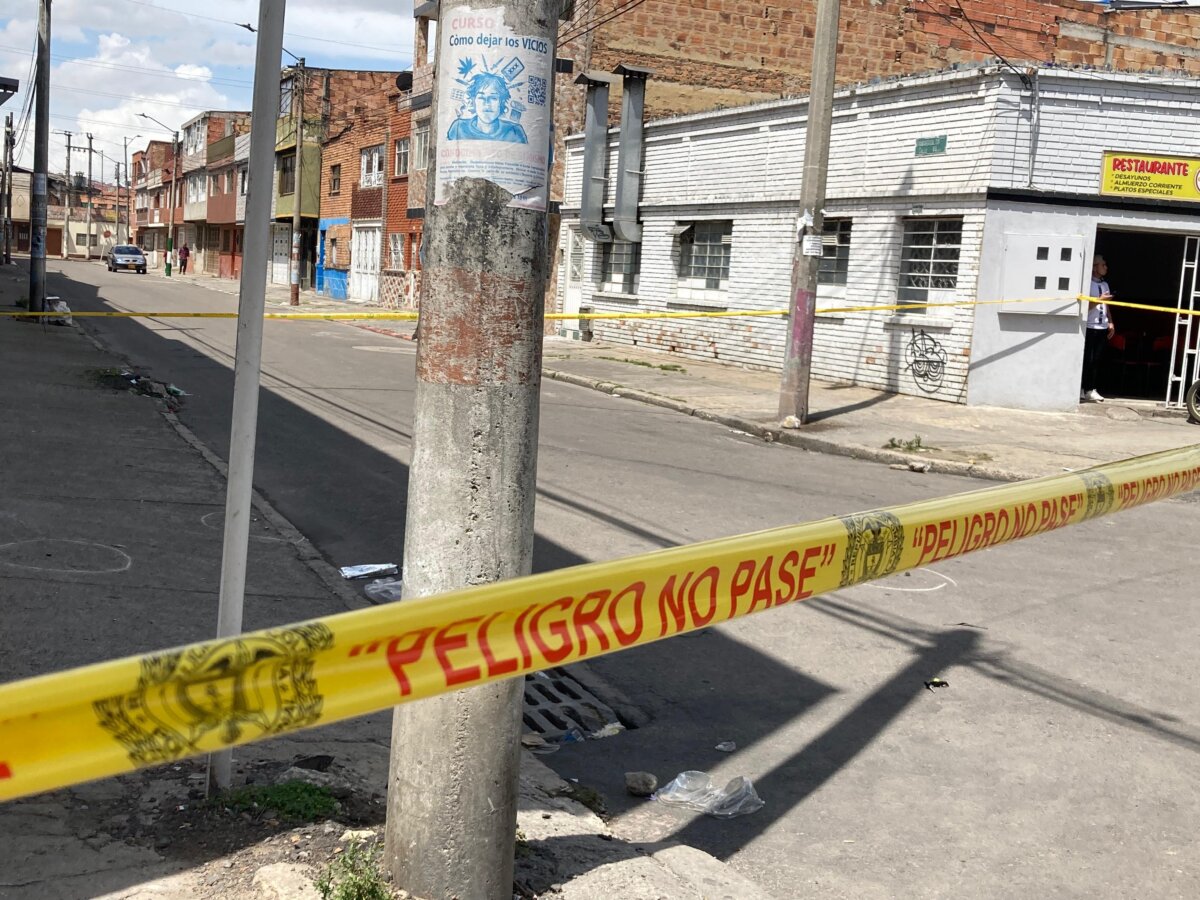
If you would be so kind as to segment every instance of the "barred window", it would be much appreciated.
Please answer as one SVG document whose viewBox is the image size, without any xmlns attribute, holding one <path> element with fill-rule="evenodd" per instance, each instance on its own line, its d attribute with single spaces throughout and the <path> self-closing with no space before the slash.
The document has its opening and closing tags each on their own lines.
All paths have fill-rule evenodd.
<svg viewBox="0 0 1200 900">
<path fill-rule="evenodd" d="M 430 133 L 429 124 L 426 123 L 415 127 L 412 137 L 412 165 L 414 170 L 422 170 L 428 167 L 429 137 Z"/>
<path fill-rule="evenodd" d="M 393 233 L 389 235 L 389 268 L 393 270 L 405 270 L 404 255 L 404 245 L 405 235 L 402 233 Z"/>
<path fill-rule="evenodd" d="M 410 138 L 403 138 L 395 141 L 395 145 L 394 176 L 401 176 L 409 174 L 410 156 Z"/>
<path fill-rule="evenodd" d="M 680 276 L 688 282 L 683 286 L 710 289 L 721 289 L 727 286 L 729 276 L 732 235 L 732 221 L 709 221 L 681 224 L 676 227 L 680 242 Z"/>
<path fill-rule="evenodd" d="M 829 285 L 845 285 L 847 281 L 849 253 L 850 249 L 852 219 L 826 219 L 823 224 L 822 240 L 823 252 L 818 271 L 818 283 Z"/>
<path fill-rule="evenodd" d="M 342 167 L 341 164 L 335 164 L 330 166 L 329 183 L 329 194 L 340 194 L 341 171 Z"/>
<path fill-rule="evenodd" d="M 384 149 L 383 144 L 364 149 L 360 153 L 360 187 L 373 187 L 380 186 L 383 182 L 383 161 Z"/>
<path fill-rule="evenodd" d="M 294 153 L 279 158 L 279 194 L 284 195 L 293 194 L 295 191 L 295 168 L 296 158 Z"/>
<path fill-rule="evenodd" d="M 621 241 L 614 241 L 600 244 L 601 252 L 600 281 L 602 290 L 630 294 L 636 293 L 638 277 L 640 272 L 640 243 Z"/>
<path fill-rule="evenodd" d="M 928 218 L 905 220 L 900 269 L 898 298 L 900 303 L 928 303 L 930 290 L 954 290 L 957 286 L 962 236 L 962 217 L 936 219 Z M 924 312 L 920 308 L 906 312 Z"/>
</svg>

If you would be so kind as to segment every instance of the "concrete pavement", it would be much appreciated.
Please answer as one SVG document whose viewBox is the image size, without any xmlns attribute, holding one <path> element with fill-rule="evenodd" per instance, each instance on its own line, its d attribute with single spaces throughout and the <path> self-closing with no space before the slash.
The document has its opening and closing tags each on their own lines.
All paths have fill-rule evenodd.
<svg viewBox="0 0 1200 900">
<path fill-rule="evenodd" d="M 799 428 L 780 428 L 777 420 L 779 374 L 684 358 L 670 353 L 602 341 L 586 342 L 548 336 L 544 346 L 544 376 L 723 424 L 759 437 L 810 450 L 931 471 L 1005 481 L 1036 477 L 1200 442 L 1200 425 L 1189 422 L 1182 411 L 1167 410 L 1152 401 L 1113 400 L 1080 406 L 1069 412 L 1040 412 L 954 404 L 929 398 L 895 394 L 852 385 L 813 380 L 810 395 L 811 422 Z M 381 312 L 381 308 L 328 300 L 307 292 L 301 299 L 302 310 Z M 415 323 L 361 320 L 354 325 L 412 340 Z M 279 298 L 268 296 L 269 305 L 287 305 L 286 291 L 277 291 Z M 199 277 L 197 285 L 212 287 Z"/>
<path fill-rule="evenodd" d="M 0 415 L 4 424 L 0 500 L 0 682 L 204 639 L 215 631 L 225 486 L 220 459 L 196 439 L 171 411 L 178 401 L 159 383 L 130 384 L 137 362 L 114 357 L 80 329 L 0 316 Z M 93 897 L 174 900 L 297 897 L 340 851 L 337 837 L 349 825 L 381 833 L 391 715 L 385 712 L 237 750 L 235 783 L 281 781 L 310 771 L 291 767 L 296 760 L 330 757 L 326 782 L 344 802 L 340 818 L 296 827 L 268 818 L 222 817 L 202 802 L 203 761 L 192 760 L 0 805 L 0 900 L 74 900 Z M 574 789 L 527 755 L 523 770 L 517 879 L 524 897 L 553 892 L 569 898 L 765 898 L 766 894 L 719 860 L 677 842 L 646 844 L 619 840 L 601 818 L 572 797 Z M 275 626 L 363 604 L 312 545 L 260 496 L 252 523 L 245 624 L 248 629 Z M 0 268 L 0 309 L 17 307 L 27 283 L 23 267 Z"/>
</svg>

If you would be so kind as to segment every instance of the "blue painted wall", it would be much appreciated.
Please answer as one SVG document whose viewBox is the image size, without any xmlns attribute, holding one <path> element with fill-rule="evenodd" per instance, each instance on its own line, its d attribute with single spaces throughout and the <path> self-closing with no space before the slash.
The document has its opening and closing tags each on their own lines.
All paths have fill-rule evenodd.
<svg viewBox="0 0 1200 900">
<path fill-rule="evenodd" d="M 325 270 L 326 231 L 329 226 L 349 224 L 350 220 L 346 217 L 320 219 L 318 225 L 318 255 L 315 280 L 315 286 L 317 293 L 334 299 L 343 300 L 348 299 L 348 271 L 334 269 Z"/>
</svg>

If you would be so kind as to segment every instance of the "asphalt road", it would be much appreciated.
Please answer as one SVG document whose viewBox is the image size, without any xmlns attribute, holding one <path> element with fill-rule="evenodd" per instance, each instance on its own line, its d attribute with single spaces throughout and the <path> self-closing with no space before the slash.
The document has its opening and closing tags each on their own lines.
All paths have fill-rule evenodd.
<svg viewBox="0 0 1200 900">
<path fill-rule="evenodd" d="M 606 794 L 620 833 L 645 840 L 680 839 L 725 859 L 779 897 L 1192 897 L 1200 895 L 1200 786 L 1194 544 L 1200 504 L 1169 502 L 818 599 L 777 612 L 600 660 L 592 668 L 647 714 L 649 723 L 613 738 L 566 746 L 546 761 Z M 913 473 L 761 443 L 717 425 L 560 383 L 543 384 L 535 567 L 541 570 L 985 486 L 962 479 Z M 341 323 L 267 322 L 255 483 L 335 565 L 401 560 L 414 381 L 414 345 Z M 219 456 L 227 455 L 235 329 L 232 320 L 88 320 L 85 326 L 131 362 L 190 393 L 180 418 Z M 154 276 L 114 275 L 95 265 L 51 263 L 50 287 L 80 309 L 228 310 L 236 298 Z M 648 769 L 664 781 L 686 769 L 752 777 L 767 806 L 731 821 L 699 817 L 624 796 L 623 772 Z M 936 674 L 951 684 L 934 692 L 923 683 Z M 732 755 L 713 749 L 721 741 L 737 742 Z"/>
</svg>

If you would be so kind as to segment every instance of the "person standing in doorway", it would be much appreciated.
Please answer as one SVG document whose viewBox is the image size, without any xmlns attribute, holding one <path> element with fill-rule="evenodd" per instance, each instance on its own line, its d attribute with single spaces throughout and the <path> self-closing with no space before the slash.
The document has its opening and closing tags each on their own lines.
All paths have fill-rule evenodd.
<svg viewBox="0 0 1200 900">
<path fill-rule="evenodd" d="M 185 243 L 180 247 L 179 252 L 180 274 L 187 274 L 188 263 L 190 256 L 190 247 Z"/>
<path fill-rule="evenodd" d="M 1106 344 L 1112 337 L 1115 330 L 1108 304 L 1113 299 L 1107 279 L 1108 266 L 1104 257 L 1098 254 L 1094 257 L 1090 291 L 1090 296 L 1095 299 L 1089 301 L 1085 332 L 1085 341 L 1080 398 L 1080 402 L 1103 402 L 1104 398 L 1096 389 L 1096 384 L 1100 361 Z"/>
</svg>

